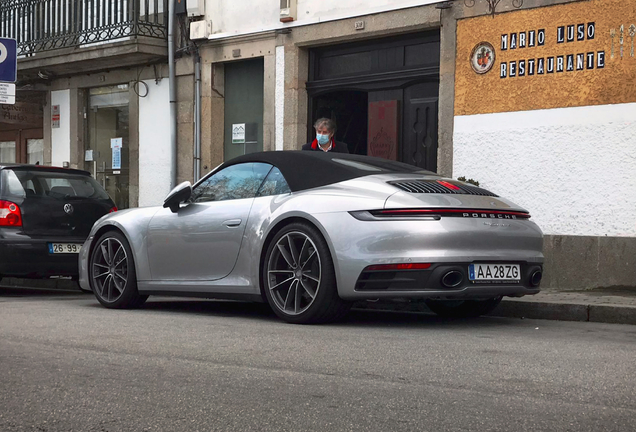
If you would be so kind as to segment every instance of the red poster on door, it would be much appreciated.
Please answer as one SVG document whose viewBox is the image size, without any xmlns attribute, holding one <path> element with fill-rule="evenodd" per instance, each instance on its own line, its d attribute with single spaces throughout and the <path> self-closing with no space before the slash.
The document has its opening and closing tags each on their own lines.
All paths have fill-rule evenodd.
<svg viewBox="0 0 636 432">
<path fill-rule="evenodd" d="M 398 146 L 398 100 L 392 100 L 390 101 L 369 102 L 368 129 L 368 142 L 367 155 L 372 156 L 393 160 L 397 160 Z"/>
</svg>

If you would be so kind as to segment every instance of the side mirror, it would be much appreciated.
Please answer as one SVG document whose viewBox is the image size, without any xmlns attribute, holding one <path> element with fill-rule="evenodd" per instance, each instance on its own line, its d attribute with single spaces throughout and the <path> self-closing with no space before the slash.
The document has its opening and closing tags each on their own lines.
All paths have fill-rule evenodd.
<svg viewBox="0 0 636 432">
<path fill-rule="evenodd" d="M 164 201 L 163 208 L 169 208 L 174 214 L 179 210 L 180 204 L 186 201 L 191 197 L 192 193 L 192 186 L 190 182 L 186 181 L 176 186 L 167 196 Z"/>
</svg>

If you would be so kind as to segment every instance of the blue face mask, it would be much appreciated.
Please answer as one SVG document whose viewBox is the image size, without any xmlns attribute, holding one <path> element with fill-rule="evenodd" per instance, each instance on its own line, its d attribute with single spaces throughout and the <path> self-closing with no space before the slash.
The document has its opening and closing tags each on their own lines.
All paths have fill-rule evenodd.
<svg viewBox="0 0 636 432">
<path fill-rule="evenodd" d="M 317 141 L 319 145 L 323 146 L 327 144 L 329 141 L 329 134 L 321 134 L 317 133 L 316 136 Z"/>
</svg>

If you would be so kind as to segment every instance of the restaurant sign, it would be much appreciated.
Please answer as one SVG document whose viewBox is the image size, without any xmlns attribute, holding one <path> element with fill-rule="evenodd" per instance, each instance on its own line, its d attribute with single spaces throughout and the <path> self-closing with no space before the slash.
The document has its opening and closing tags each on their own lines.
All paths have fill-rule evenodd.
<svg viewBox="0 0 636 432">
<path fill-rule="evenodd" d="M 592 0 L 518 10 L 500 14 L 466 18 L 458 21 L 455 87 L 455 113 L 461 115 L 579 106 L 636 102 L 636 87 L 625 84 L 636 82 L 636 55 L 634 47 L 636 36 L 636 1 L 606 0 Z"/>
<path fill-rule="evenodd" d="M 593 52 L 573 53 L 554 56 L 518 59 L 500 63 L 499 73 L 501 78 L 509 78 L 538 75 L 588 70 L 605 67 L 605 50 Z M 545 29 L 539 29 L 501 35 L 501 43 L 500 47 L 502 51 L 518 49 L 520 57 L 525 47 L 529 50 L 535 46 L 540 47 L 545 45 Z M 591 23 L 575 25 L 561 26 L 557 27 L 555 43 L 577 42 L 595 39 L 595 23 Z"/>
</svg>

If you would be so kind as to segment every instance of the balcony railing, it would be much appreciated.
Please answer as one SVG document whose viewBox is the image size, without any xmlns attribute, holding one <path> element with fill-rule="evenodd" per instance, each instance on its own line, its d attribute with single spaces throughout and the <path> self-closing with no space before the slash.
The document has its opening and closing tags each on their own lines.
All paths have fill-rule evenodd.
<svg viewBox="0 0 636 432">
<path fill-rule="evenodd" d="M 69 47 L 88 46 L 116 40 L 126 40 L 140 36 L 167 39 L 167 22 L 168 0 L 0 0 L 0 37 L 16 38 L 18 45 L 18 56 L 29 56 L 39 52 Z"/>
</svg>

